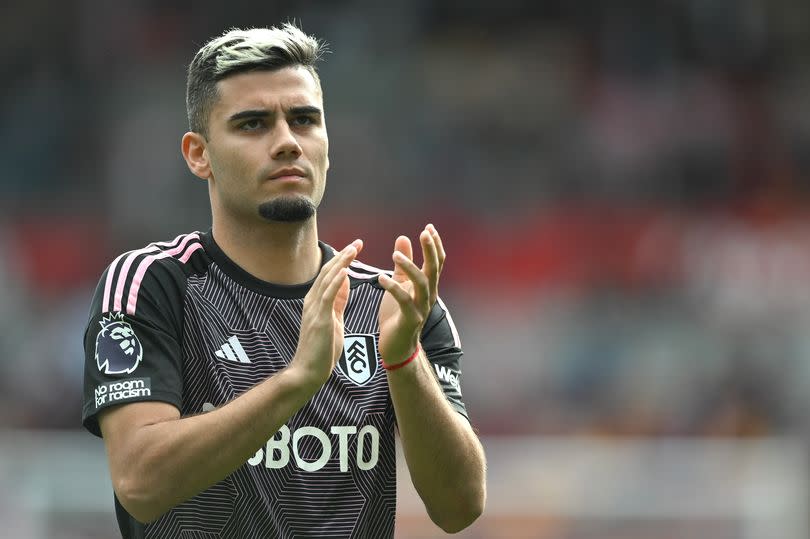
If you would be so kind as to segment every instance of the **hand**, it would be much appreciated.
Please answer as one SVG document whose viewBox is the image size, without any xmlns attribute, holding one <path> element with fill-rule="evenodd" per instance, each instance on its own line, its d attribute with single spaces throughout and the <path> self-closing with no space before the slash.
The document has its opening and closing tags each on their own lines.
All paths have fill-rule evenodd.
<svg viewBox="0 0 810 539">
<path fill-rule="evenodd" d="M 395 250 L 392 257 L 395 264 L 394 276 L 380 275 L 379 283 L 386 290 L 379 309 L 380 336 L 379 347 L 384 363 L 389 366 L 398 364 L 405 360 L 415 352 L 423 326 L 438 295 L 438 281 L 446 256 L 439 234 L 433 225 L 429 224 L 421 233 L 419 238 L 423 255 L 423 264 L 421 269 L 414 264 L 411 240 L 405 236 L 399 236 L 395 242 Z"/>
<path fill-rule="evenodd" d="M 323 266 L 304 299 L 300 332 L 297 349 L 291 365 L 301 368 L 308 378 L 319 388 L 328 378 L 343 350 L 344 321 L 343 316 L 349 295 L 349 281 L 346 269 L 362 249 L 364 243 L 360 240 L 355 240 L 338 253 Z"/>
</svg>

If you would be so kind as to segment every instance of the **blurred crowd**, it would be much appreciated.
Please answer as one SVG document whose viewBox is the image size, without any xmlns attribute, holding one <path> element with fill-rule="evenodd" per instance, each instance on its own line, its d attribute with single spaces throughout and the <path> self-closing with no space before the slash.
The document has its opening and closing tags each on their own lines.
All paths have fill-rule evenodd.
<svg viewBox="0 0 810 539">
<path fill-rule="evenodd" d="M 422 0 L 270 2 L 31 0 L 0 6 L 0 389 L 0 427 L 78 428 L 83 362 L 82 340 L 91 293 L 106 264 L 118 253 L 210 225 L 206 187 L 188 172 L 178 150 L 185 127 L 185 67 L 202 42 L 232 26 L 261 26 L 293 19 L 331 45 L 321 69 L 331 156 L 328 191 L 319 216 L 322 239 L 335 245 L 359 236 L 366 240 L 365 261 L 386 267 L 396 234 L 414 234 L 427 219 L 437 224 L 450 253 L 441 289 L 460 329 L 466 352 L 462 387 L 474 421 L 482 434 L 514 433 L 679 436 L 755 436 L 810 433 L 804 419 L 810 375 L 810 159 L 810 4 L 802 0 L 550 1 L 455 2 Z"/>
</svg>

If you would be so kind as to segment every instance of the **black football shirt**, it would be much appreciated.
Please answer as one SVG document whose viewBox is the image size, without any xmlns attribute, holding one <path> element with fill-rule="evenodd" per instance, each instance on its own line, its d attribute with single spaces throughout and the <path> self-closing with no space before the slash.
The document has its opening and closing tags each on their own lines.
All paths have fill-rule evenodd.
<svg viewBox="0 0 810 539">
<path fill-rule="evenodd" d="M 85 358 L 83 425 L 92 433 L 100 437 L 97 415 L 105 407 L 139 401 L 164 401 L 177 407 L 183 417 L 206 412 L 224 404 L 289 365 L 297 347 L 304 298 L 312 283 L 284 287 L 258 280 L 240 268 L 219 249 L 209 231 L 186 234 L 120 255 L 106 268 L 95 291 L 84 341 Z M 226 478 L 147 525 L 137 521 L 114 499 L 117 516 L 123 538 L 211 539 L 216 538 L 393 538 L 395 509 L 395 415 L 378 350 L 378 308 L 384 292 L 376 281 L 381 270 L 354 260 L 349 268 L 350 294 L 345 313 L 344 353 L 323 388 L 242 465 Z M 462 415 L 467 416 L 460 390 L 460 341 L 448 310 L 440 299 L 432 309 L 420 340 L 449 403 Z M 335 255 L 333 248 L 320 242 L 323 263 Z"/>
</svg>

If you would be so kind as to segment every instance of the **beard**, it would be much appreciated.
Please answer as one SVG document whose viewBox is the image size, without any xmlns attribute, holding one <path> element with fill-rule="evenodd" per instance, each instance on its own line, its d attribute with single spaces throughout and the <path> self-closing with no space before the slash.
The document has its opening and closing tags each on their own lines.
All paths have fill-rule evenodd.
<svg viewBox="0 0 810 539">
<path fill-rule="evenodd" d="M 302 196 L 282 196 L 259 205 L 258 210 L 259 215 L 266 220 L 277 222 L 300 222 L 305 221 L 311 218 L 315 215 L 317 209 L 313 202 L 307 198 Z"/>
</svg>

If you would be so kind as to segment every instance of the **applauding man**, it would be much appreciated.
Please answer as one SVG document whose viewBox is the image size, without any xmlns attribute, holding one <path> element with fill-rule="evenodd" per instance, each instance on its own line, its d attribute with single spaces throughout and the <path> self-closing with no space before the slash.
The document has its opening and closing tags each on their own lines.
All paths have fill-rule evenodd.
<svg viewBox="0 0 810 539">
<path fill-rule="evenodd" d="M 451 316 L 436 292 L 446 254 L 438 231 L 428 224 L 418 237 L 423 263 L 415 265 L 411 240 L 402 235 L 393 242 L 393 272 L 381 271 L 356 260 L 364 245 L 359 239 L 338 251 L 319 241 L 316 216 L 325 188 L 329 159 L 322 90 L 315 66 L 323 46 L 291 24 L 279 28 L 232 30 L 201 47 L 188 69 L 187 101 L 190 130 L 182 138 L 182 152 L 191 172 L 208 183 L 212 213 L 211 230 L 186 234 L 119 255 L 105 271 L 96 290 L 86 334 L 84 426 L 105 440 L 120 529 L 124 538 L 393 538 L 395 509 L 395 429 L 399 432 L 411 478 L 432 520 L 449 533 L 465 528 L 481 514 L 486 497 L 484 452 L 468 420 L 459 385 L 461 347 Z"/>
</svg>

